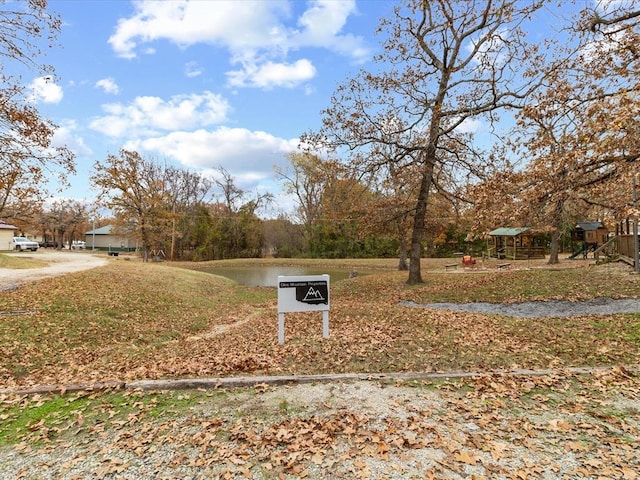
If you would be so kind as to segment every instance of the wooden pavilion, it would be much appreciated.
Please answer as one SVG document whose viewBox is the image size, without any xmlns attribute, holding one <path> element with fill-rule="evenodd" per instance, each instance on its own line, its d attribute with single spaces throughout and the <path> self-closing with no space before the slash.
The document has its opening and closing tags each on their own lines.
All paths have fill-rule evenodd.
<svg viewBox="0 0 640 480">
<path fill-rule="evenodd" d="M 546 248 L 546 238 L 539 234 L 534 233 L 530 228 L 526 227 L 510 228 L 512 227 L 502 227 L 491 231 L 488 235 L 493 239 L 493 246 L 488 248 L 489 256 L 501 259 L 523 260 L 530 259 L 541 259 L 545 258 Z"/>
</svg>

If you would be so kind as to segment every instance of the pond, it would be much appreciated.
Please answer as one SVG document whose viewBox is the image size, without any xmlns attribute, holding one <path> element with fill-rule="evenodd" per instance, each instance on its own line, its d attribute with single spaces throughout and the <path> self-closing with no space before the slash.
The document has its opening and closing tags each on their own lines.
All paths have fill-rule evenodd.
<svg viewBox="0 0 640 480">
<path fill-rule="evenodd" d="M 204 269 L 198 269 L 200 271 L 225 277 L 245 286 L 256 286 L 277 287 L 277 279 L 279 275 L 296 276 L 329 274 L 331 283 L 348 278 L 351 272 L 347 269 L 315 269 L 304 267 L 278 266 L 257 266 L 253 267 L 241 266 L 236 267 L 215 267 Z M 367 272 L 358 272 L 359 275 L 367 274 Z"/>
</svg>

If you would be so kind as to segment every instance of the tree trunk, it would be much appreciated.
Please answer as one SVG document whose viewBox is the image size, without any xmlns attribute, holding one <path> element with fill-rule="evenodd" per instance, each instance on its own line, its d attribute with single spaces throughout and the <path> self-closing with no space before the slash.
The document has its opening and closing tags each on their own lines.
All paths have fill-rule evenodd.
<svg viewBox="0 0 640 480">
<path fill-rule="evenodd" d="M 142 262 L 148 262 L 149 252 L 149 244 L 150 246 L 149 236 L 145 222 L 143 221 L 140 226 L 140 230 L 142 245 Z"/>
<path fill-rule="evenodd" d="M 410 255 L 409 276 L 407 282 L 410 286 L 423 282 L 421 274 L 422 241 L 424 236 L 425 222 L 428 199 L 432 179 L 433 167 L 433 161 L 427 160 L 426 168 L 422 176 L 414 217 L 413 227 L 410 250 Z"/>
<path fill-rule="evenodd" d="M 560 229 L 555 229 L 552 234 L 551 241 L 550 257 L 547 264 L 551 265 L 555 264 L 559 264 L 559 253 L 560 233 Z"/>
<path fill-rule="evenodd" d="M 551 239 L 551 244 L 550 257 L 547 263 L 550 265 L 559 264 L 559 246 L 561 233 L 563 225 L 564 199 L 557 199 L 555 205 L 553 215 L 553 222 L 552 224 L 554 228 Z"/>
<path fill-rule="evenodd" d="M 399 256 L 398 271 L 407 271 L 409 268 L 407 261 L 407 255 L 408 253 L 406 237 L 402 232 L 399 239 Z"/>
</svg>

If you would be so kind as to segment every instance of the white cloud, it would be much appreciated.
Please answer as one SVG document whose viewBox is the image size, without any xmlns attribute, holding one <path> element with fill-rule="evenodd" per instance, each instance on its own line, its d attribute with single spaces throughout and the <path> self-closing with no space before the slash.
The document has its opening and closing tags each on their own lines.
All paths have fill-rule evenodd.
<svg viewBox="0 0 640 480">
<path fill-rule="evenodd" d="M 105 78 L 97 81 L 95 85 L 96 88 L 102 88 L 105 92 L 105 93 L 117 95 L 119 92 L 119 88 L 114 79 L 112 78 Z"/>
<path fill-rule="evenodd" d="M 44 103 L 59 103 L 63 97 L 63 91 L 61 87 L 55 83 L 52 77 L 47 76 L 35 78 L 28 86 L 30 92 L 29 101 L 34 103 L 40 101 Z"/>
<path fill-rule="evenodd" d="M 360 61 L 367 59 L 371 53 L 363 43 L 361 38 L 348 34 L 340 34 L 349 16 L 357 13 L 355 1 L 318 0 L 310 3 L 309 7 L 298 20 L 298 24 L 303 28 L 292 36 L 293 43 L 303 46 L 311 46 L 328 48 Z"/>
<path fill-rule="evenodd" d="M 225 121 L 230 110 L 229 103 L 221 96 L 207 91 L 201 94 L 177 95 L 166 101 L 158 97 L 148 96 L 137 97 L 130 103 L 126 105 L 115 103 L 103 105 L 103 110 L 108 114 L 92 121 L 90 127 L 110 137 L 122 137 L 129 138 L 139 135 L 157 135 L 159 131 L 183 130 L 221 123 Z"/>
<path fill-rule="evenodd" d="M 199 43 L 205 43 L 226 46 L 232 49 L 259 48 L 265 45 L 273 45 L 281 39 L 277 29 L 279 16 L 288 14 L 289 8 L 287 2 L 281 1 L 272 2 L 223 0 L 214 2 L 190 2 L 183 0 L 159 2 L 152 0 L 142 0 L 134 3 L 135 13 L 130 18 L 120 19 L 114 33 L 109 39 L 109 43 L 118 55 L 127 58 L 135 58 L 137 46 L 161 39 L 166 39 L 183 48 Z"/>
<path fill-rule="evenodd" d="M 189 77 L 190 78 L 196 77 L 202 75 L 203 71 L 204 71 L 202 67 L 196 62 L 194 61 L 190 61 L 192 62 L 187 62 L 185 65 L 185 76 Z"/>
<path fill-rule="evenodd" d="M 495 35 L 488 39 L 481 35 L 476 39 L 473 39 L 466 47 L 468 52 L 471 53 L 477 48 L 478 50 L 475 54 L 474 61 L 485 68 L 489 68 L 496 65 L 500 66 L 506 63 L 508 59 L 506 46 L 512 33 L 505 29 L 497 31 Z M 480 39 L 485 43 L 478 46 Z"/>
<path fill-rule="evenodd" d="M 370 51 L 361 37 L 342 32 L 349 16 L 356 14 L 355 0 L 316 0 L 308 2 L 308 8 L 296 19 L 292 13 L 293 3 L 281 0 L 275 1 L 256 0 L 252 1 L 219 0 L 214 2 L 198 1 L 191 2 L 183 1 L 159 2 L 151 0 L 142 0 L 134 3 L 135 11 L 131 17 L 121 19 L 109 41 L 116 54 L 125 58 L 134 58 L 150 43 L 164 38 L 182 48 L 201 43 L 209 44 L 227 49 L 231 56 L 231 65 L 240 65 L 241 69 L 228 73 L 232 85 L 264 88 L 283 87 L 294 87 L 315 75 L 315 69 L 307 59 L 292 63 L 286 59 L 290 52 L 310 47 L 327 49 L 358 61 L 368 58 Z"/>
<path fill-rule="evenodd" d="M 609 26 L 602 29 L 609 34 L 595 37 L 585 43 L 579 53 L 581 60 L 586 63 L 600 60 L 603 56 L 619 50 L 621 44 L 624 44 L 625 37 L 625 33 L 623 30 L 619 30 L 616 26 Z"/>
<path fill-rule="evenodd" d="M 236 128 L 221 127 L 211 131 L 202 129 L 191 132 L 172 132 L 167 135 L 128 142 L 125 147 L 141 151 L 145 151 L 177 160 L 186 167 L 206 172 L 222 167 L 231 173 L 242 184 L 254 186 L 260 181 L 273 178 L 273 164 L 283 164 L 286 154 L 296 150 L 299 142 L 297 138 L 293 139 L 279 138 L 265 132 Z"/>
<path fill-rule="evenodd" d="M 619 9 L 628 9 L 632 7 L 633 1 L 625 0 L 601 0 L 595 4 L 595 8 L 601 12 L 601 13 L 608 14 L 615 12 Z"/>
<path fill-rule="evenodd" d="M 243 70 L 240 70 L 228 72 L 229 84 L 234 87 L 251 86 L 266 89 L 270 89 L 276 87 L 294 87 L 311 79 L 315 76 L 316 70 L 312 63 L 306 59 L 301 59 L 292 64 L 267 62 L 260 65 L 251 64 L 247 64 Z"/>
<path fill-rule="evenodd" d="M 77 157 L 87 157 L 93 155 L 92 149 L 86 145 L 83 138 L 77 134 L 78 127 L 76 122 L 72 120 L 65 121 L 56 129 L 52 138 L 52 147 L 66 147 L 72 151 Z"/>
<path fill-rule="evenodd" d="M 462 121 L 462 123 L 456 128 L 456 132 L 461 133 L 475 133 L 479 131 L 483 127 L 483 123 L 481 120 L 473 118 L 467 118 Z"/>
</svg>

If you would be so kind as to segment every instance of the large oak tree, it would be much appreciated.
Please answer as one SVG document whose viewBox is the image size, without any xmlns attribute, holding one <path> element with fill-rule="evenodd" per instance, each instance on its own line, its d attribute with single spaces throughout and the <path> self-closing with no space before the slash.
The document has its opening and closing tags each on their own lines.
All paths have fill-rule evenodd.
<svg viewBox="0 0 640 480">
<path fill-rule="evenodd" d="M 511 143 L 520 158 L 526 158 L 526 163 L 520 171 L 504 171 L 476 189 L 477 211 L 482 218 L 501 210 L 490 201 L 499 191 L 501 198 L 516 199 L 509 202 L 509 212 L 501 211 L 518 224 L 548 228 L 552 231 L 549 263 L 559 263 L 559 238 L 574 227 L 576 221 L 590 219 L 618 219 L 637 214 L 633 209 L 633 178 L 637 173 L 637 161 L 640 156 L 640 120 L 637 113 L 640 108 L 640 58 L 637 48 L 640 36 L 637 12 L 622 4 L 612 5 L 609 13 L 585 10 L 573 20 L 566 18 L 566 44 L 556 47 L 553 64 L 541 67 L 549 71 L 544 87 L 537 90 L 517 116 L 517 127 L 511 137 Z"/>
<path fill-rule="evenodd" d="M 202 201 L 212 184 L 197 174 L 163 164 L 151 158 L 144 158 L 137 152 L 122 149 L 118 155 L 108 155 L 105 162 L 96 162 L 91 179 L 106 207 L 110 208 L 115 216 L 120 229 L 136 239 L 141 247 L 143 260 L 148 260 L 149 253 L 161 250 L 166 254 L 165 249 L 169 246 L 172 256 L 176 238 L 180 233 L 176 231 L 177 221 L 195 209 Z"/>
<path fill-rule="evenodd" d="M 338 88 L 332 99 L 330 107 L 323 112 L 323 126 L 319 132 L 306 135 L 303 140 L 311 145 L 358 151 L 357 159 L 379 158 L 365 153 L 382 145 L 391 145 L 415 157 L 417 187 L 412 216 L 412 231 L 408 284 L 422 283 L 421 260 L 427 210 L 436 172 L 462 168 L 475 174 L 480 172 L 479 158 L 464 130 L 469 121 L 482 118 L 495 121 L 498 110 L 519 107 L 540 80 L 534 69 L 525 75 L 527 65 L 538 62 L 536 49 L 527 43 L 522 27 L 545 1 L 518 2 L 500 1 L 411 0 L 396 8 L 393 18 L 383 20 L 380 29 L 388 33 L 382 45 L 384 51 L 375 59 L 376 69 L 364 70 Z M 402 155 L 392 157 L 401 161 Z"/>
</svg>

